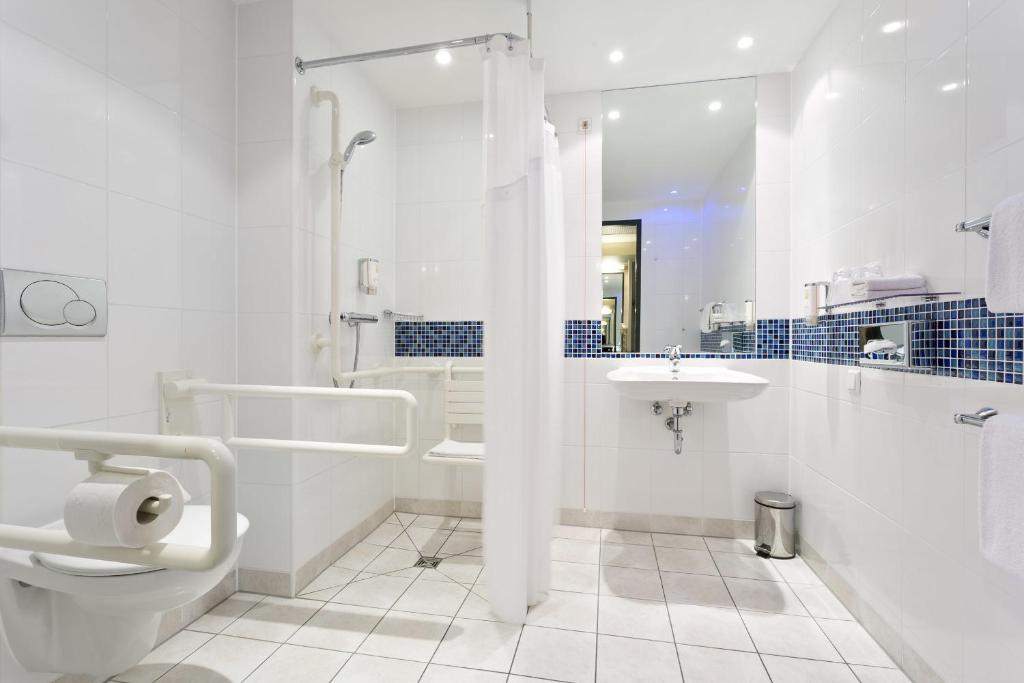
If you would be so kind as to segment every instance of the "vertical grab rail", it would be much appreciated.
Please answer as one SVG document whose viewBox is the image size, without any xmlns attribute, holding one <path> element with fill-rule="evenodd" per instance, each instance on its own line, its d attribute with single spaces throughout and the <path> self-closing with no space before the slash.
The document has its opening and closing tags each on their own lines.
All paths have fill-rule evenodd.
<svg viewBox="0 0 1024 683">
<path fill-rule="evenodd" d="M 101 470 L 103 461 L 115 455 L 131 455 L 203 461 L 209 467 L 211 478 L 211 544 L 207 548 L 178 544 L 156 543 L 140 548 L 93 546 L 76 541 L 64 530 L 0 524 L 0 547 L 172 569 L 204 571 L 214 568 L 227 559 L 233 551 L 237 537 L 236 471 L 234 456 L 226 446 L 215 439 L 191 436 L 152 435 L 56 429 L 6 427 L 0 426 L 0 446 L 38 450 L 74 452 L 77 457 L 90 460 Z"/>
</svg>

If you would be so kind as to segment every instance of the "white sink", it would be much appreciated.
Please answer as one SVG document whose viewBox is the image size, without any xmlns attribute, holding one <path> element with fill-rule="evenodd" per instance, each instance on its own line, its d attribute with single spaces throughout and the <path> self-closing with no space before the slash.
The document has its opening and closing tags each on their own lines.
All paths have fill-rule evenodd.
<svg viewBox="0 0 1024 683">
<path fill-rule="evenodd" d="M 681 405 L 687 402 L 722 402 L 749 399 L 758 395 L 766 389 L 769 383 L 767 379 L 747 373 L 720 367 L 679 367 L 677 372 L 666 366 L 653 366 L 622 367 L 609 372 L 607 376 L 613 387 L 623 396 L 639 400 L 665 402 L 675 405 Z"/>
</svg>

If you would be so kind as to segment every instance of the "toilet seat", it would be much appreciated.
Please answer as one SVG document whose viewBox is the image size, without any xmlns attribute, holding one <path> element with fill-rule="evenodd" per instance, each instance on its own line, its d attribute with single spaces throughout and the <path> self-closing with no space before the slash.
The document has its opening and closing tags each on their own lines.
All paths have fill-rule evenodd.
<svg viewBox="0 0 1024 683">
<path fill-rule="evenodd" d="M 128 563 L 90 559 L 50 553 L 32 553 L 32 558 L 44 567 L 53 571 L 73 576 L 90 577 L 114 577 L 165 571 L 161 568 Z M 203 505 L 187 505 L 184 510 L 181 522 L 160 542 L 206 547 L 210 545 L 210 507 Z M 240 539 L 248 529 L 248 520 L 239 514 L 237 518 L 237 534 Z M 63 528 L 63 520 L 48 526 L 50 528 Z"/>
</svg>

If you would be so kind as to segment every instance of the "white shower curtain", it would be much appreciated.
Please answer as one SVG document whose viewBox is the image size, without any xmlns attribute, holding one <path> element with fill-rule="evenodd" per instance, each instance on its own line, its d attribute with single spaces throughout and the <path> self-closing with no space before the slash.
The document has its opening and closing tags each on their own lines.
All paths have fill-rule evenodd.
<svg viewBox="0 0 1024 683">
<path fill-rule="evenodd" d="M 486 304 L 484 335 L 485 403 L 484 547 L 488 578 L 488 598 L 497 616 L 508 623 L 524 623 L 528 606 L 544 600 L 550 584 L 550 540 L 560 493 L 564 314 L 564 250 L 561 174 L 554 128 L 544 121 L 543 63 L 529 56 L 529 44 L 522 40 L 511 46 L 500 36 L 486 46 L 484 60 L 484 118 L 485 142 L 484 257 Z"/>
</svg>

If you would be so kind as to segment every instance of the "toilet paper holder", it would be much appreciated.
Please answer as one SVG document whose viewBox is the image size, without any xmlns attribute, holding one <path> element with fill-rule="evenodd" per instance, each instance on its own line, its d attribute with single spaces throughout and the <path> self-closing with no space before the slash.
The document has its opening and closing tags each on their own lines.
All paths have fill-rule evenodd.
<svg viewBox="0 0 1024 683">
<path fill-rule="evenodd" d="M 90 475 L 96 474 L 102 471 L 107 472 L 139 476 L 149 474 L 150 470 L 143 468 L 113 465 L 107 463 L 114 455 L 87 449 L 79 449 L 73 452 L 76 459 L 86 461 L 88 464 Z M 145 499 L 140 505 L 137 513 L 151 515 L 155 517 L 165 512 L 171 507 L 173 496 L 169 494 L 162 494 Z"/>
</svg>

